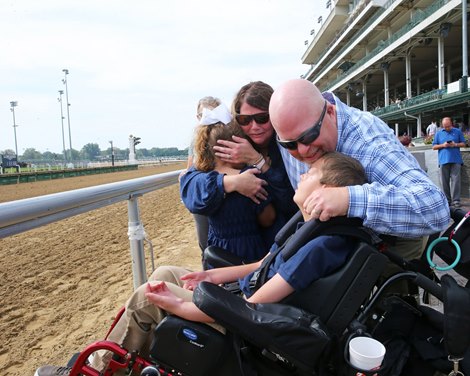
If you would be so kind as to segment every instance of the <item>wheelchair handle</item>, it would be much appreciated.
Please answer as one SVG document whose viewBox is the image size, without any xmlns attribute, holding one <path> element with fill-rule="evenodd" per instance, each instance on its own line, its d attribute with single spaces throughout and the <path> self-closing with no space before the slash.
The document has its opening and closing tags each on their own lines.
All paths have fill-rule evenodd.
<svg viewBox="0 0 470 376">
<path fill-rule="evenodd" d="M 442 287 L 437 284 L 433 281 L 425 276 L 419 273 L 416 273 L 416 276 L 414 280 L 417 285 L 430 293 L 442 302 L 443 300 L 443 291 Z"/>
</svg>

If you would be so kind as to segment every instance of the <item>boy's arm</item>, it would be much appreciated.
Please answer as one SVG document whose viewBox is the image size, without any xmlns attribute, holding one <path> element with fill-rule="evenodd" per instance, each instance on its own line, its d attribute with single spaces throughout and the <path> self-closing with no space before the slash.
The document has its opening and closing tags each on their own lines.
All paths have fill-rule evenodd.
<svg viewBox="0 0 470 376">
<path fill-rule="evenodd" d="M 188 320 L 200 322 L 214 322 L 214 320 L 197 308 L 193 302 L 185 301 L 172 293 L 168 288 L 165 282 L 161 282 L 152 285 L 148 283 L 145 294 L 148 300 L 155 305 L 168 313 L 173 314 Z"/>
<path fill-rule="evenodd" d="M 288 283 L 277 273 L 266 283 L 255 292 L 248 300 L 249 302 L 254 303 L 275 303 L 280 301 L 295 291 L 295 289 Z"/>
<path fill-rule="evenodd" d="M 262 260 L 254 263 L 227 267 L 216 268 L 208 270 L 188 273 L 182 276 L 181 279 L 184 283 L 183 288 L 190 290 L 194 290 L 201 281 L 207 281 L 215 284 L 219 284 L 236 281 L 237 279 L 242 278 L 254 271 L 260 266 Z"/>
<path fill-rule="evenodd" d="M 237 281 L 237 279 L 242 278 L 254 271 L 261 265 L 262 261 L 261 259 L 260 261 L 248 264 L 239 265 L 212 269 L 207 271 L 210 275 L 212 283 L 218 284 Z"/>
</svg>

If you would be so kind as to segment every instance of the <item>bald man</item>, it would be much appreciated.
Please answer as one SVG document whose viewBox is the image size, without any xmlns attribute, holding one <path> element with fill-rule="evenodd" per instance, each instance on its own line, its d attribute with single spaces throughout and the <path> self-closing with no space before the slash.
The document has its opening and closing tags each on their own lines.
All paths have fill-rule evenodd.
<svg viewBox="0 0 470 376">
<path fill-rule="evenodd" d="M 392 235 L 399 238 L 394 240 L 392 246 L 408 259 L 419 257 L 423 249 L 423 236 L 444 230 L 449 222 L 449 208 L 445 196 L 420 167 L 416 159 L 402 146 L 393 132 L 383 121 L 371 114 L 346 105 L 330 92 L 321 93 L 310 81 L 297 79 L 288 81 L 275 90 L 270 102 L 269 112 L 272 124 L 276 131 L 280 149 L 292 185 L 296 189 L 298 176 L 307 170 L 309 165 L 329 151 L 338 151 L 353 157 L 360 161 L 365 168 L 369 183 L 361 185 L 337 188 L 327 187 L 316 190 L 303 204 L 306 212 L 323 221 L 338 216 L 358 217 L 364 219 L 364 225 L 380 234 Z M 404 246 L 401 238 L 411 238 Z"/>
</svg>

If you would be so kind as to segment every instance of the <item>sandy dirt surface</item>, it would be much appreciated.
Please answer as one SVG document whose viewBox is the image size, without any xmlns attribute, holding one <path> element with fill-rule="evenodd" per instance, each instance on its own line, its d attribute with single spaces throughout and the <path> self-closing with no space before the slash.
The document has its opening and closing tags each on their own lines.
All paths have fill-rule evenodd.
<svg viewBox="0 0 470 376">
<path fill-rule="evenodd" d="M 115 315 L 133 289 L 133 284 L 127 227 L 127 202 L 122 202 L 0 240 L 0 376 L 32 376 L 36 368 L 45 364 L 65 365 L 72 354 L 82 349 L 93 341 L 103 339 Z M 180 201 L 178 187 L 174 185 L 145 195 L 138 199 L 141 217 L 146 233 L 153 244 L 157 265 L 180 265 L 196 269 L 200 269 L 200 252 L 198 248 L 192 217 Z M 70 178 L 48 182 L 27 183 L 11 186 L 0 186 L 0 201 L 8 201 L 150 175 L 184 168 L 184 163 L 167 166 L 148 167 L 133 171 Z M 151 272 L 151 262 L 147 256 L 147 271 Z"/>
</svg>

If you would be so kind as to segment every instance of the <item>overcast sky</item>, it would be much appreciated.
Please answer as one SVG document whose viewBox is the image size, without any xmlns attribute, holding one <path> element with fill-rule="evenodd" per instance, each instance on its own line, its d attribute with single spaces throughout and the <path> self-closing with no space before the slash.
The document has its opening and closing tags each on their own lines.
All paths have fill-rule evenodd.
<svg viewBox="0 0 470 376">
<path fill-rule="evenodd" d="M 129 134 L 141 137 L 141 148 L 162 147 L 187 148 L 195 123 L 195 108 L 199 98 L 208 95 L 218 96 L 229 106 L 237 90 L 249 81 L 262 80 L 275 87 L 287 79 L 296 78 L 308 71 L 309 66 L 300 64 L 305 49 L 304 40 L 311 40 L 310 30 L 318 26 L 318 16 L 326 13 L 324 1 L 311 0 L 239 0 L 235 1 L 193 0 L 2 0 L 0 4 L 0 29 L 2 52 L 0 62 L 0 150 L 15 149 L 13 121 L 9 102 L 18 101 L 15 109 L 18 152 L 20 156 L 26 148 L 56 152 L 62 152 L 62 137 L 59 96 L 58 90 L 65 90 L 63 68 L 69 69 L 68 86 L 72 148 L 79 150 L 88 142 L 98 143 L 101 149 L 108 149 L 110 139 L 117 148 L 127 148 Z M 66 149 L 69 143 L 65 93 L 63 102 Z"/>
</svg>

